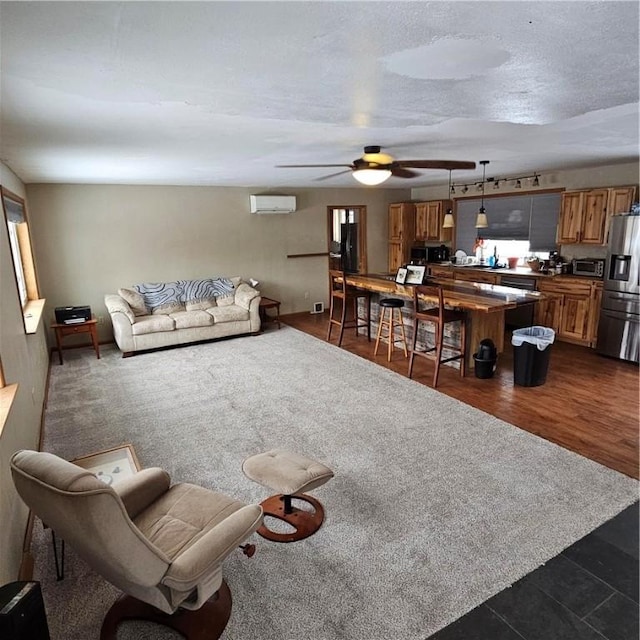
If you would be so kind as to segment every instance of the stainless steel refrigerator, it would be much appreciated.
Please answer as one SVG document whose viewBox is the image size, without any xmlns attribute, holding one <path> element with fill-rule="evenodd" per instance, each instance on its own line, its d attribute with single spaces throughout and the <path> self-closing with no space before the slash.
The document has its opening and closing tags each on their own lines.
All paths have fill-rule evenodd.
<svg viewBox="0 0 640 640">
<path fill-rule="evenodd" d="M 639 331 L 640 327 L 640 215 L 618 215 L 611 218 L 609 240 L 605 269 L 603 296 L 598 331 L 598 336 L 596 349 L 599 353 L 638 363 L 640 351 Z"/>
</svg>

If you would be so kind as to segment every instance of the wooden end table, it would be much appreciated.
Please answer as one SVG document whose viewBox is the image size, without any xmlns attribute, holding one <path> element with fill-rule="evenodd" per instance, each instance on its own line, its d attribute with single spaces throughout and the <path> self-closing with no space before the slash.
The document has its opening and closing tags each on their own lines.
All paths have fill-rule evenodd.
<svg viewBox="0 0 640 640">
<path fill-rule="evenodd" d="M 269 321 L 277 323 L 279 330 L 281 327 L 279 316 L 280 302 L 276 300 L 265 297 L 262 297 L 260 301 L 259 309 L 261 321 L 265 323 Z M 275 309 L 275 317 L 272 317 L 267 314 L 267 309 Z"/>
<path fill-rule="evenodd" d="M 65 336 L 89 333 L 97 358 L 100 359 L 100 355 L 97 331 L 97 319 L 93 318 L 85 322 L 73 324 L 61 324 L 55 322 L 51 324 L 51 328 L 55 330 L 56 341 L 59 358 L 59 364 L 63 365 L 62 348 L 62 342 Z"/>
</svg>

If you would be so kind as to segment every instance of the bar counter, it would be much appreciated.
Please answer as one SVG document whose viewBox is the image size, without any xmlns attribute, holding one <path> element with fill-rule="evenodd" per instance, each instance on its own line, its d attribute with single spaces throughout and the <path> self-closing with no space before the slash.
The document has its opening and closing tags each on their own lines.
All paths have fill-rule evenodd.
<svg viewBox="0 0 640 640">
<path fill-rule="evenodd" d="M 425 280 L 425 284 L 437 284 L 442 286 L 445 306 L 462 310 L 467 313 L 467 350 L 466 357 L 467 371 L 473 371 L 474 365 L 473 354 L 477 352 L 480 341 L 486 338 L 493 340 L 499 353 L 504 350 L 505 317 L 504 312 L 522 305 L 536 303 L 545 296 L 543 294 L 504 286 L 430 277 Z M 347 285 L 389 297 L 396 297 L 413 300 L 413 285 L 395 283 L 395 275 L 379 274 L 347 274 Z M 435 298 L 420 296 L 426 301 L 435 301 Z"/>
</svg>

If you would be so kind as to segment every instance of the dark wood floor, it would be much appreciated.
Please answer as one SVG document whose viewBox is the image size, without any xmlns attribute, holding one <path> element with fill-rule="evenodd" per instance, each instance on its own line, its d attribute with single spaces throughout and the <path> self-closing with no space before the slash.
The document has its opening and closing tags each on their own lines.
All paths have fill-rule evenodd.
<svg viewBox="0 0 640 640">
<path fill-rule="evenodd" d="M 635 478 L 639 478 L 639 419 L 640 403 L 638 367 L 633 364 L 599 356 L 591 349 L 555 341 L 552 349 L 546 384 L 536 387 L 523 387 L 513 385 L 513 354 L 509 339 L 504 353 L 499 355 L 497 372 L 492 379 L 480 379 L 472 375 L 461 379 L 457 370 L 447 366 L 441 367 L 438 391 L 478 408 L 521 428 Z M 385 350 L 373 357 L 374 342 L 369 343 L 365 337 L 357 337 L 352 330 L 345 332 L 342 347 L 355 354 L 406 376 L 407 362 L 401 350 L 396 350 L 391 363 L 387 362 Z M 284 323 L 315 337 L 325 340 L 329 317 L 325 314 L 298 313 L 280 317 Z M 432 384 L 433 364 L 423 358 L 416 358 L 413 379 L 428 386 Z M 333 331 L 332 342 L 336 343 L 338 331 Z"/>
</svg>

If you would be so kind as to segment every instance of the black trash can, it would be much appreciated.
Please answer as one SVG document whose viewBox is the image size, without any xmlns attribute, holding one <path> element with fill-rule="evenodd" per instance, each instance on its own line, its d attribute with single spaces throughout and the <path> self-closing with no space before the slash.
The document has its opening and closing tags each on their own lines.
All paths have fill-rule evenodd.
<svg viewBox="0 0 640 640">
<path fill-rule="evenodd" d="M 475 376 L 478 378 L 483 379 L 491 378 L 496 370 L 497 354 L 497 349 L 491 339 L 483 339 L 479 345 L 478 352 L 473 355 Z"/>
<path fill-rule="evenodd" d="M 512 340 L 514 360 L 514 384 L 529 387 L 543 385 L 546 381 L 550 357 L 551 347 L 555 338 L 555 333 L 553 329 L 539 326 L 533 326 L 525 328 L 514 330 L 512 336 Z"/>
</svg>

